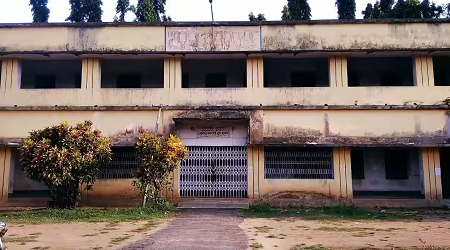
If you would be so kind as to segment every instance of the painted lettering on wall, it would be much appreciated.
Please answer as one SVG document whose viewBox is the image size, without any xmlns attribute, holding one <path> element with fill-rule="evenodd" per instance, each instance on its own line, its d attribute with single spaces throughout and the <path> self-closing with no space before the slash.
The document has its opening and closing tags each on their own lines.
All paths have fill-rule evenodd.
<svg viewBox="0 0 450 250">
<path fill-rule="evenodd" d="M 197 129 L 197 138 L 202 138 L 209 137 L 209 138 L 226 137 L 226 138 L 230 137 L 230 127 L 228 126 L 198 126 Z"/>
<path fill-rule="evenodd" d="M 260 51 L 260 30 L 258 26 L 253 27 L 248 27 L 186 27 L 168 27 L 166 31 L 166 51 Z"/>
</svg>

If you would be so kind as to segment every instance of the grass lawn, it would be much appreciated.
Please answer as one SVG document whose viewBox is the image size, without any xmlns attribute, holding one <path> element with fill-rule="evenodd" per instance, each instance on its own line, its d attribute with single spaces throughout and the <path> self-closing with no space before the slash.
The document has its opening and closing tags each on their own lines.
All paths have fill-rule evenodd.
<svg viewBox="0 0 450 250">
<path fill-rule="evenodd" d="M 345 207 L 328 207 L 304 209 L 281 209 L 275 208 L 263 203 L 263 204 L 254 205 L 247 209 L 240 210 L 239 213 L 242 216 L 252 218 L 263 218 L 286 217 L 298 217 L 307 220 L 323 220 L 332 221 L 337 220 L 360 221 L 404 221 L 411 221 L 409 220 L 419 221 L 423 218 L 418 214 L 414 212 L 402 211 L 400 212 L 390 213 L 374 211 L 368 211 L 351 206 Z"/>
<path fill-rule="evenodd" d="M 129 221 L 147 220 L 157 218 L 165 218 L 176 212 L 175 208 L 169 205 L 165 206 L 128 209 L 100 209 L 82 208 L 70 210 L 45 209 L 41 210 L 34 210 L 15 212 L 0 212 L 0 221 L 3 221 L 7 223 L 20 224 L 45 224 L 62 223 L 85 222 L 104 222 L 115 223 Z"/>
</svg>

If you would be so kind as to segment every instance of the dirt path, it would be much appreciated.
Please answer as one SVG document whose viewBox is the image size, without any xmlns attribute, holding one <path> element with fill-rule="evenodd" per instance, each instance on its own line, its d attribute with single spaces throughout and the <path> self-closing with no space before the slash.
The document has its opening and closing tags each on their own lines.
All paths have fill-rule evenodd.
<svg viewBox="0 0 450 250">
<path fill-rule="evenodd" d="M 82 223 L 60 224 L 36 225 L 8 225 L 9 230 L 5 238 L 6 243 L 9 249 L 20 250 L 28 250 L 32 249 L 37 250 L 51 249 L 60 250 L 99 250 L 116 249 L 131 242 L 138 240 L 150 233 L 164 226 L 164 220 L 154 221 L 128 222 L 115 224 L 109 223 Z M 156 227 L 156 223 L 162 223 Z"/>
<path fill-rule="evenodd" d="M 248 249 L 248 244 L 244 231 L 238 225 L 244 221 L 237 214 L 236 210 L 197 210 L 182 210 L 181 214 L 164 228 L 151 235 L 146 238 L 122 248 L 122 250 L 233 250 Z"/>
<path fill-rule="evenodd" d="M 362 249 L 366 248 L 375 249 L 392 249 L 396 247 L 407 249 L 430 247 L 450 247 L 450 226 L 449 217 L 443 218 L 441 217 L 436 219 L 428 219 L 420 222 L 416 221 L 404 222 L 331 222 L 304 220 L 294 218 L 284 219 L 246 219 L 240 226 L 246 233 L 250 243 L 265 250 L 272 249 L 280 250 L 278 249 L 288 250 L 292 249 L 299 250 L 308 247 L 321 245 L 328 248 L 335 249 Z"/>
</svg>

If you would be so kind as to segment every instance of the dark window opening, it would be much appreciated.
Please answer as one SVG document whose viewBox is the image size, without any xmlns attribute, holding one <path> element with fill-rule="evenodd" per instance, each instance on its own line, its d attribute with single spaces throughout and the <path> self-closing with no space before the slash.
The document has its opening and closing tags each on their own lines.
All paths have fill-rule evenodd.
<svg viewBox="0 0 450 250">
<path fill-rule="evenodd" d="M 238 88 L 247 87 L 247 82 L 246 59 L 184 59 L 182 62 L 182 88 Z"/>
<path fill-rule="evenodd" d="M 164 88 L 164 63 L 163 59 L 150 59 L 146 60 L 142 59 L 101 59 L 101 87 L 104 88 Z"/>
<path fill-rule="evenodd" d="M 450 57 L 438 56 L 437 57 L 433 57 L 433 64 L 434 76 L 435 86 L 450 86 Z"/>
<path fill-rule="evenodd" d="M 399 180 L 407 180 L 409 175 L 409 155 L 407 150 L 386 150 L 385 153 L 385 163 L 386 179 Z"/>
<path fill-rule="evenodd" d="M 264 150 L 265 178 L 268 179 L 334 179 L 333 158 L 333 153 L 331 148 L 312 148 L 290 147 L 266 147 Z"/>
<path fill-rule="evenodd" d="M 56 86 L 56 79 L 55 75 L 36 75 L 34 84 L 35 88 L 40 89 L 54 89 Z"/>
<path fill-rule="evenodd" d="M 99 179 L 130 179 L 134 178 L 135 171 L 139 166 L 139 161 L 135 152 L 134 147 L 112 147 L 112 161 L 107 164 L 100 169 Z"/>
<path fill-rule="evenodd" d="M 182 88 L 188 88 L 189 86 L 189 75 L 187 73 L 183 73 L 182 76 Z"/>
<path fill-rule="evenodd" d="M 359 150 L 355 149 L 357 150 L 351 150 L 351 164 L 352 174 L 352 178 L 356 180 L 360 180 L 365 179 L 364 162 L 364 157 L 363 150 Z"/>
<path fill-rule="evenodd" d="M 292 87 L 315 87 L 317 81 L 315 72 L 296 72 L 292 73 Z"/>
<path fill-rule="evenodd" d="M 371 86 L 414 86 L 413 69 L 413 62 L 411 57 L 390 57 L 376 58 L 368 57 L 366 58 L 350 57 L 347 59 L 348 67 L 348 84 L 350 87 Z"/>
<path fill-rule="evenodd" d="M 329 87 L 329 58 L 264 58 L 264 87 L 274 88 L 277 87 Z"/>
<path fill-rule="evenodd" d="M 141 88 L 141 75 L 135 74 L 122 74 L 117 76 L 117 88 Z"/>
<path fill-rule="evenodd" d="M 21 62 L 22 66 L 21 89 L 48 89 L 81 88 L 81 76 L 82 60 L 24 60 Z"/>
<path fill-rule="evenodd" d="M 205 77 L 205 87 L 208 88 L 225 88 L 227 85 L 227 78 L 226 74 L 222 73 L 215 73 L 211 74 L 206 74 Z"/>
</svg>

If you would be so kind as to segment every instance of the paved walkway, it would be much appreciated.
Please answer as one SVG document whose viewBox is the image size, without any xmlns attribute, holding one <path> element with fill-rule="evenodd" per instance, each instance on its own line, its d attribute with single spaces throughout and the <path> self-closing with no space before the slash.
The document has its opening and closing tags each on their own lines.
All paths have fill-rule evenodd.
<svg viewBox="0 0 450 250">
<path fill-rule="evenodd" d="M 183 210 L 177 218 L 170 222 L 168 226 L 141 240 L 133 243 L 121 249 L 123 250 L 242 250 L 248 249 L 248 243 L 243 230 L 239 226 L 243 219 L 238 216 L 236 210 L 197 209 Z"/>
</svg>

